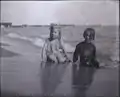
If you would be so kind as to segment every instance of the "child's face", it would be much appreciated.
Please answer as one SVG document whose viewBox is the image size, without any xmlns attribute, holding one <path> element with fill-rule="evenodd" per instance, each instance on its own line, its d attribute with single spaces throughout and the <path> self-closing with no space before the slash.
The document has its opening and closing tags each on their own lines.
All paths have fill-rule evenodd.
<svg viewBox="0 0 120 97">
<path fill-rule="evenodd" d="M 59 38 L 59 29 L 54 29 L 53 33 L 53 37 L 54 39 Z"/>
<path fill-rule="evenodd" d="M 87 31 L 86 35 L 85 33 L 85 39 L 87 42 L 91 42 L 92 38 L 92 35 L 90 31 Z"/>
</svg>

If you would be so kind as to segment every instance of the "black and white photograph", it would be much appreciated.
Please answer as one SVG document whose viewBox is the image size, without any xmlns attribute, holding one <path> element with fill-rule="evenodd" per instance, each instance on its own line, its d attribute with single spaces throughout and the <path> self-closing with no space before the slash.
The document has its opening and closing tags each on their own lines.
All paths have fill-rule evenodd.
<svg viewBox="0 0 120 97">
<path fill-rule="evenodd" d="M 119 32 L 119 0 L 69 0 L 71 1 L 65 0 L 67 1 L 1 1 L 1 17 L 0 24 L 1 28 L 0 35 L 0 61 L 1 89 L 1 97 L 119 97 L 119 69 L 120 65 L 119 54 L 119 41 L 120 37 Z"/>
</svg>

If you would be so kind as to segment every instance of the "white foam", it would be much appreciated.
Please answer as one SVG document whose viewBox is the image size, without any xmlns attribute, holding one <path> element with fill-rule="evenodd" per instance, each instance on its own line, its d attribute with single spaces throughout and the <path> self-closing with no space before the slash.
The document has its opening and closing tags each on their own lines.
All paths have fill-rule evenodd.
<svg viewBox="0 0 120 97">
<path fill-rule="evenodd" d="M 13 33 L 9 33 L 8 36 L 12 38 L 16 38 L 29 41 L 34 45 L 39 47 L 43 47 L 43 46 L 45 42 L 45 40 L 41 38 L 33 38 L 35 39 L 27 37 L 19 35 L 20 34 Z M 66 52 L 74 52 L 75 48 L 74 47 L 67 43 L 63 43 L 64 47 Z M 49 36 L 47 35 L 40 35 L 45 38 Z"/>
<path fill-rule="evenodd" d="M 39 47 L 43 47 L 43 46 L 45 42 L 43 39 L 37 38 L 33 40 L 32 43 L 37 46 Z"/>
<path fill-rule="evenodd" d="M 13 33 L 9 33 L 8 36 L 12 38 L 20 38 L 21 36 L 19 34 Z"/>
<path fill-rule="evenodd" d="M 119 59 L 119 50 L 117 50 L 117 52 L 116 50 L 112 56 L 111 55 L 111 59 L 113 62 L 117 61 L 118 63 Z"/>
<path fill-rule="evenodd" d="M 21 39 L 29 41 L 32 41 L 32 39 L 18 34 L 16 33 L 10 33 L 9 32 L 8 37 Z"/>
</svg>

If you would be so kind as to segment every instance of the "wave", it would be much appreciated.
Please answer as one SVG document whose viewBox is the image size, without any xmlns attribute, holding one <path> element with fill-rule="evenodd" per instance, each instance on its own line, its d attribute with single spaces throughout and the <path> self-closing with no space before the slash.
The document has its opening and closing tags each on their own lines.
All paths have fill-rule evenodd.
<svg viewBox="0 0 120 97">
<path fill-rule="evenodd" d="M 44 47 L 43 46 L 45 42 L 45 40 L 38 38 L 36 38 L 31 42 L 35 45 L 40 47 Z"/>
<path fill-rule="evenodd" d="M 8 37 L 20 39 L 27 41 L 29 41 L 35 46 L 39 47 L 43 47 L 44 43 L 45 43 L 45 39 L 48 38 L 48 35 L 42 35 L 39 37 L 34 37 L 34 38 L 23 36 L 17 33 L 10 33 L 9 32 Z M 113 49 L 111 49 L 111 53 L 112 51 L 113 53 L 110 57 L 111 61 L 116 62 L 114 61 L 119 61 L 119 46 L 118 48 L 119 43 L 120 42 L 116 43 Z M 76 47 L 73 47 L 70 43 L 66 42 L 63 43 L 65 44 L 63 44 L 66 51 L 72 53 L 70 52 L 74 52 L 75 48 Z M 66 37 L 63 37 L 63 40 L 67 40 Z M 98 45 L 96 46 L 100 48 Z"/>
<path fill-rule="evenodd" d="M 45 39 L 49 36 L 47 35 L 42 35 L 39 37 L 34 37 L 34 38 L 23 36 L 19 34 L 15 33 L 10 33 L 9 32 L 8 37 L 13 38 L 21 39 L 26 41 L 30 41 L 32 45 L 39 47 L 41 47 L 42 48 L 45 42 Z M 118 45 L 116 48 L 116 45 L 114 49 L 112 49 L 113 54 L 109 56 L 111 62 L 120 62 L 119 57 L 119 50 Z M 64 45 L 63 43 L 66 52 L 69 53 L 73 53 L 75 49 L 75 47 L 73 47 L 70 43 L 64 42 Z M 99 54 L 98 57 L 100 58 Z M 103 53 L 102 55 L 104 55 Z"/>
<path fill-rule="evenodd" d="M 9 32 L 8 37 L 13 38 L 21 39 L 26 41 L 30 41 L 33 45 L 40 47 L 44 47 L 43 46 L 45 42 L 45 39 L 49 36 L 47 35 L 41 35 L 41 38 L 39 37 L 32 38 L 23 36 L 19 34 L 15 33 L 10 33 Z M 72 53 L 70 52 L 74 52 L 75 48 L 68 43 L 65 43 L 63 44 L 66 51 Z"/>
</svg>

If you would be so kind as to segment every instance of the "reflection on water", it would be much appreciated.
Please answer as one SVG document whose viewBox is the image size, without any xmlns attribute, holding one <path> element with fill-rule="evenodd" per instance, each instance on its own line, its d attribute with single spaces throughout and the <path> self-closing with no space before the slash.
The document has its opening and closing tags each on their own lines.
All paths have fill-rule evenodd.
<svg viewBox="0 0 120 97">
<path fill-rule="evenodd" d="M 93 76 L 95 72 L 95 68 L 87 67 L 81 67 L 78 69 L 76 65 L 73 65 L 72 69 L 73 69 L 72 73 L 73 71 L 72 78 L 72 83 L 73 93 L 74 97 L 86 97 L 86 91 L 89 87 L 91 84 L 93 80 Z"/>
<path fill-rule="evenodd" d="M 61 83 L 65 83 L 61 81 L 63 80 L 62 79 L 65 73 L 66 67 L 69 65 L 65 64 L 58 64 L 46 63 L 44 67 L 43 67 L 41 71 L 42 71 L 41 80 L 42 78 L 42 94 L 45 95 L 51 95 L 55 93 L 55 91 Z M 71 84 L 72 88 L 71 86 L 72 90 L 72 94 L 70 93 L 72 95 L 74 96 L 72 97 L 86 97 L 86 92 L 89 87 L 91 84 L 93 80 L 93 76 L 95 72 L 95 68 L 89 67 L 80 67 L 78 70 L 76 66 L 77 65 L 74 65 L 70 68 L 72 68 L 72 72 L 71 70 L 72 76 L 71 74 L 72 78 L 72 82 Z M 67 81 L 71 80 L 69 79 L 69 77 Z M 61 91 L 60 89 L 59 91 Z M 62 93 L 61 95 L 63 95 Z"/>
<path fill-rule="evenodd" d="M 67 64 L 59 64 L 47 63 L 46 62 L 45 67 L 42 68 L 42 77 L 41 75 L 42 79 L 41 77 L 42 81 L 42 94 L 45 95 L 52 95 L 56 89 L 57 87 L 61 82 L 63 76 L 66 68 L 67 66 Z"/>
</svg>

